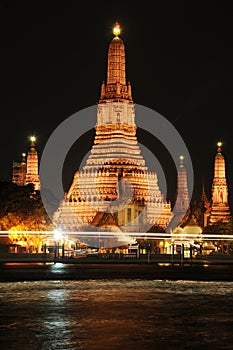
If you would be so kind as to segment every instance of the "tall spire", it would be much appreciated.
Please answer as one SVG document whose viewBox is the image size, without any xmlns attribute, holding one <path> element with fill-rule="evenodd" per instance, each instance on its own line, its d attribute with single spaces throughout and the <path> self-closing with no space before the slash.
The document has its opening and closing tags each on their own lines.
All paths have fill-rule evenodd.
<svg viewBox="0 0 233 350">
<path fill-rule="evenodd" d="M 208 224 L 208 219 L 210 215 L 211 205 L 210 207 L 210 202 L 206 194 L 205 188 L 204 175 L 202 178 L 202 189 L 200 198 L 198 202 L 197 203 L 197 207 L 199 214 L 199 222 L 202 227 L 206 227 Z"/>
<path fill-rule="evenodd" d="M 21 158 L 21 164 L 26 164 L 26 153 L 22 153 Z"/>
<path fill-rule="evenodd" d="M 225 160 L 223 155 L 222 154 L 222 142 L 218 142 L 217 145 L 217 153 L 215 158 L 214 171 L 214 177 L 217 178 L 221 178 L 225 179 Z"/>
<path fill-rule="evenodd" d="M 65 205 L 58 208 L 54 215 L 55 224 L 77 231 L 84 223 L 96 226 L 94 222 L 102 216 L 97 213 L 109 212 L 114 213 L 114 218 L 123 231 L 140 232 L 145 232 L 146 226 L 161 226 L 165 229 L 172 215 L 170 203 L 165 201 L 163 193 L 159 189 L 157 174 L 148 170 L 137 139 L 135 117 L 135 106 L 132 100 L 130 84 L 126 83 L 126 72 L 125 45 L 120 37 L 121 29 L 117 22 L 112 32 L 114 36 L 109 45 L 107 61 L 107 81 L 102 83 L 100 99 L 98 104 L 94 143 L 82 169 L 75 173 L 73 181 L 65 199 Z M 75 215 L 75 220 L 71 217 Z"/>
<path fill-rule="evenodd" d="M 34 148 L 35 147 L 36 137 L 35 136 L 31 136 L 30 139 L 31 148 Z"/>
<path fill-rule="evenodd" d="M 214 164 L 214 176 L 212 186 L 212 196 L 211 211 L 209 221 L 210 225 L 220 221 L 224 222 L 228 222 L 230 217 L 230 211 L 228 201 L 228 188 L 225 171 L 225 159 L 222 153 L 222 143 L 218 141 L 217 146 L 217 153 L 215 157 Z"/>
<path fill-rule="evenodd" d="M 177 197 L 175 211 L 179 213 L 186 213 L 187 210 L 189 206 L 189 195 L 188 191 L 187 174 L 186 169 L 184 165 L 184 156 L 181 155 L 179 158 L 180 160 L 180 164 L 178 169 L 177 184 Z"/>
<path fill-rule="evenodd" d="M 207 209 L 210 207 L 210 201 L 209 201 L 207 196 L 206 193 L 205 189 L 204 176 L 202 179 L 202 187 L 201 200 L 203 204 L 203 207 Z"/>
<path fill-rule="evenodd" d="M 119 36 L 121 32 L 121 28 L 119 22 L 116 22 L 113 31 L 114 37 L 109 45 L 108 52 L 107 80 L 107 84 L 105 86 L 105 82 L 102 83 L 101 90 L 100 102 L 113 101 L 127 101 L 132 102 L 131 89 L 130 83 L 126 84 L 126 69 L 125 50 L 125 46 L 123 40 Z"/>
<path fill-rule="evenodd" d="M 179 158 L 180 163 L 178 168 L 177 177 L 176 203 L 174 209 L 173 208 L 174 215 L 170 223 L 169 222 L 169 227 L 172 231 L 175 227 L 182 226 L 187 220 L 189 216 L 190 212 L 188 187 L 187 174 L 186 167 L 185 169 L 184 162 L 184 156 L 181 155 Z"/>
<path fill-rule="evenodd" d="M 113 29 L 113 33 L 115 36 L 112 40 L 109 46 L 108 53 L 108 59 L 107 80 L 107 85 L 119 83 L 123 85 L 126 85 L 126 81 L 125 60 L 125 48 L 124 44 L 122 40 L 119 36 L 121 32 L 120 26 L 118 22 L 116 22 L 115 26 Z"/>
<path fill-rule="evenodd" d="M 26 180 L 26 184 L 33 183 L 34 185 L 35 190 L 39 190 L 40 189 L 40 185 L 38 171 L 38 153 L 35 147 L 36 138 L 35 136 L 31 136 L 30 139 L 30 148 L 27 155 L 27 165 Z"/>
</svg>

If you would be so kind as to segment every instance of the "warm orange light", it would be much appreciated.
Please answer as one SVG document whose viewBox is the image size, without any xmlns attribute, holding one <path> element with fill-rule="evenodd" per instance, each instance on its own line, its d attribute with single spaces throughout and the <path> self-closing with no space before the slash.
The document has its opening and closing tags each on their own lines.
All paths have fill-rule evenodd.
<svg viewBox="0 0 233 350">
<path fill-rule="evenodd" d="M 113 29 L 113 33 L 115 36 L 119 36 L 121 32 L 120 24 L 117 22 L 116 21 L 114 28 Z"/>
<path fill-rule="evenodd" d="M 218 142 L 217 145 L 219 147 L 223 146 L 222 145 L 222 142 Z"/>
</svg>

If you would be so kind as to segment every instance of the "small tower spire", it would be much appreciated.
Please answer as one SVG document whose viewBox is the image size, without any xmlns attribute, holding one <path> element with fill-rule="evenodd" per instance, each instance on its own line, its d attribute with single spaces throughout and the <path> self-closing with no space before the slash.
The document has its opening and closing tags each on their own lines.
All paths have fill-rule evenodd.
<svg viewBox="0 0 233 350">
<path fill-rule="evenodd" d="M 109 46 L 108 55 L 108 62 L 107 81 L 107 85 L 112 84 L 116 84 L 117 82 L 123 85 L 126 85 L 125 59 L 125 48 L 124 44 L 122 40 L 119 36 L 121 32 L 120 25 L 117 21 L 113 29 L 113 33 L 115 37 L 112 40 Z"/>
<path fill-rule="evenodd" d="M 26 164 L 26 153 L 22 153 L 21 158 L 21 164 Z"/>
<path fill-rule="evenodd" d="M 39 190 L 40 188 L 40 184 L 38 170 L 38 153 L 35 147 L 36 139 L 36 137 L 35 136 L 31 136 L 30 139 L 30 147 L 27 156 L 27 163 L 26 180 L 26 184 L 33 183 L 34 185 L 35 190 Z"/>
<path fill-rule="evenodd" d="M 179 158 L 180 162 L 180 167 L 181 167 L 185 166 L 183 164 L 184 156 L 181 155 Z"/>
<path fill-rule="evenodd" d="M 211 211 L 210 202 L 206 194 L 205 188 L 204 175 L 202 178 L 202 189 L 201 196 L 199 202 L 199 207 L 201 210 L 201 215 L 200 222 L 203 227 L 206 227 L 208 223 L 208 219 L 210 215 L 210 209 Z"/>
<path fill-rule="evenodd" d="M 178 168 L 177 179 L 177 193 L 176 204 L 174 210 L 175 213 L 179 215 L 184 215 L 186 212 L 189 206 L 189 197 L 188 188 L 187 173 L 184 164 L 184 156 L 180 156 L 179 159 L 180 160 L 180 164 Z"/>
<path fill-rule="evenodd" d="M 180 213 L 186 213 L 187 210 L 189 206 L 189 195 L 188 191 L 187 174 L 186 170 L 184 166 L 184 157 L 182 154 L 179 158 L 180 164 L 178 169 L 177 188 L 177 192 L 176 211 Z"/>
<path fill-rule="evenodd" d="M 214 176 L 212 184 L 212 196 L 211 211 L 209 221 L 210 225 L 214 224 L 220 221 L 224 222 L 228 222 L 230 218 L 230 210 L 228 200 L 228 187 L 226 178 L 225 165 L 225 159 L 222 153 L 222 142 L 217 142 L 217 153 L 214 160 Z"/>
<path fill-rule="evenodd" d="M 222 151 L 221 146 L 222 148 L 222 142 L 218 141 L 220 142 L 217 142 L 217 153 L 221 153 Z"/>
<path fill-rule="evenodd" d="M 203 202 L 204 206 L 206 205 L 204 204 L 209 204 L 209 201 L 207 196 L 206 193 L 205 189 L 204 176 L 202 178 L 202 189 L 201 198 Z"/>
<path fill-rule="evenodd" d="M 118 37 L 121 33 L 121 29 L 120 25 L 118 21 L 117 22 L 116 20 L 115 25 L 113 28 L 113 34 Z"/>
<path fill-rule="evenodd" d="M 121 27 L 118 21 L 116 21 L 113 30 L 114 37 L 111 41 L 109 45 L 108 52 L 107 79 L 106 86 L 104 81 L 101 86 L 100 103 L 117 101 L 132 102 L 132 95 L 131 88 L 130 84 L 126 84 L 126 69 L 125 46 L 123 40 L 119 37 L 121 33 Z"/>
<path fill-rule="evenodd" d="M 35 147 L 36 137 L 35 136 L 31 136 L 30 139 L 32 149 L 33 148 Z"/>
<path fill-rule="evenodd" d="M 187 173 L 186 169 L 184 165 L 184 157 L 182 154 L 179 158 L 179 165 L 177 169 L 177 180 L 176 197 L 176 201 L 175 206 L 173 210 L 174 215 L 169 225 L 172 230 L 176 227 L 184 225 L 183 224 L 186 220 L 189 215 L 190 206 L 189 205 L 190 202 L 189 197 L 188 186 Z"/>
</svg>

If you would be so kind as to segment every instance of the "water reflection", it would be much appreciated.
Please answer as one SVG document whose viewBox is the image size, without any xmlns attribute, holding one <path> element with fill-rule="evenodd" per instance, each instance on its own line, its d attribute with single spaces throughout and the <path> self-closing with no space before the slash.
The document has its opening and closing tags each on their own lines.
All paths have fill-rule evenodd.
<svg viewBox="0 0 233 350">
<path fill-rule="evenodd" d="M 50 266 L 51 271 L 55 273 L 64 273 L 64 272 L 66 265 L 58 262 L 55 263 Z"/>
<path fill-rule="evenodd" d="M 37 336 L 37 340 L 41 343 L 43 349 L 75 349 L 75 342 L 72 338 L 72 331 L 73 333 L 72 325 L 69 319 L 69 316 L 59 314 L 59 312 L 45 316 L 43 320 L 43 326 Z"/>
<path fill-rule="evenodd" d="M 100 350 L 131 349 L 135 350 L 148 349 L 220 349 L 219 343 L 224 350 L 232 349 L 233 337 L 232 327 L 233 321 L 231 306 L 233 302 L 233 282 L 164 281 L 118 280 L 57 281 L 16 282 L 0 284 L 0 331 L 1 350 L 51 350 L 55 349 L 70 350 L 85 349 Z"/>
<path fill-rule="evenodd" d="M 52 301 L 51 302 L 51 303 L 62 304 L 60 305 L 64 304 L 65 301 L 67 296 L 67 293 L 65 289 L 58 288 L 54 289 L 48 290 L 47 295 L 48 300 Z"/>
</svg>

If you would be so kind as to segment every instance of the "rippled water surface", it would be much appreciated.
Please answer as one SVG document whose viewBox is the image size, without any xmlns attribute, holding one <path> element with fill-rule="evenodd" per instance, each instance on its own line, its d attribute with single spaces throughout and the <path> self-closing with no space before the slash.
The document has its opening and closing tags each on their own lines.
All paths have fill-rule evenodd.
<svg viewBox="0 0 233 350">
<path fill-rule="evenodd" d="M 132 349 L 136 350 L 151 349 L 233 349 L 233 282 L 162 281 L 158 280 L 147 281 L 137 280 L 103 280 L 57 281 L 9 282 L 0 283 L 0 350 L 7 350 L 13 349 L 22 350 L 45 350 L 62 349 L 66 350 L 87 349 L 105 350 L 118 349 L 122 350 Z"/>
</svg>

